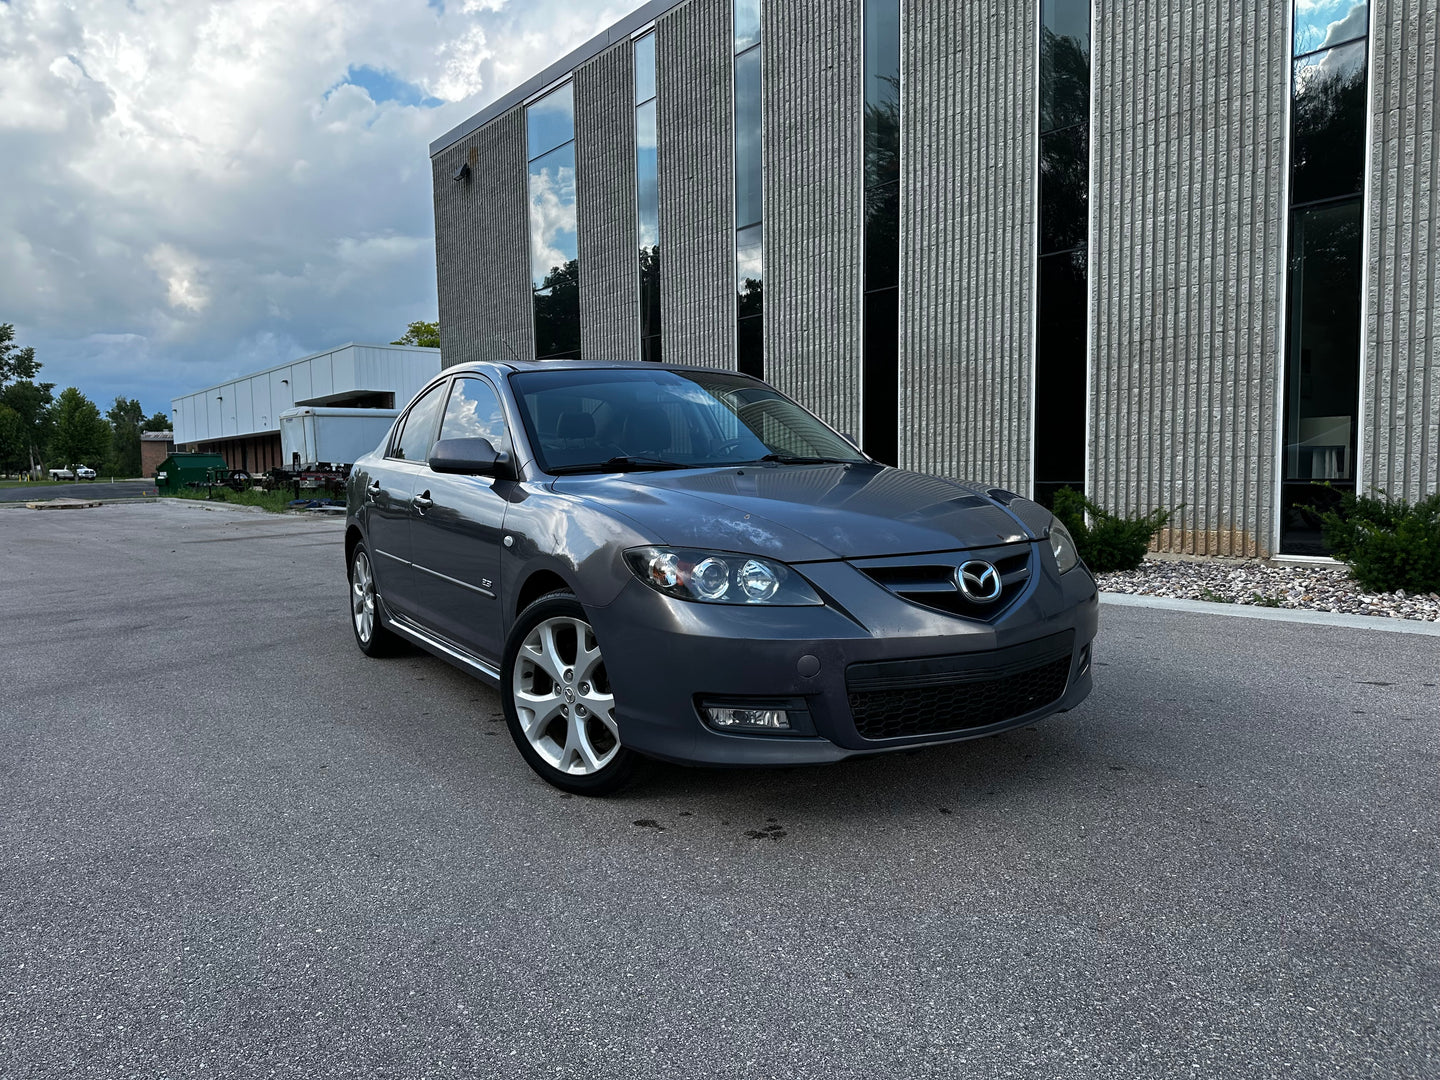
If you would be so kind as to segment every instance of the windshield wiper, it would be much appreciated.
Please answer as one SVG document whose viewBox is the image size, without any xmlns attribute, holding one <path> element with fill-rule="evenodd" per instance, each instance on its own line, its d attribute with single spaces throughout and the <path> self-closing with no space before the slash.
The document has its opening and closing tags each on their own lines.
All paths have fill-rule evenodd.
<svg viewBox="0 0 1440 1080">
<path fill-rule="evenodd" d="M 619 472 L 649 470 L 663 470 L 691 468 L 695 466 L 642 455 L 623 455 L 612 457 L 604 462 L 594 463 L 585 463 L 554 467 L 548 471 L 555 475 L 560 475 L 587 472 Z"/>
<path fill-rule="evenodd" d="M 769 453 L 756 460 L 763 462 L 771 462 L 789 465 L 812 464 L 863 464 L 861 459 L 845 459 L 817 456 L 803 456 L 774 453 Z"/>
</svg>

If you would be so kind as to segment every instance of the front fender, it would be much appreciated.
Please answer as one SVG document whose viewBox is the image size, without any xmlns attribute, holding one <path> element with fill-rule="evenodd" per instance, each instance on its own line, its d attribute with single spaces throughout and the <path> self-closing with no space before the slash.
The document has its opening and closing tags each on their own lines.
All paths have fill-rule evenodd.
<svg viewBox="0 0 1440 1080">
<path fill-rule="evenodd" d="M 526 581 L 539 571 L 555 574 L 567 583 L 587 609 L 609 607 L 633 576 L 623 560 L 623 552 L 628 548 L 656 542 L 656 538 L 641 530 L 640 525 L 609 507 L 600 512 L 584 501 L 539 485 L 516 484 L 505 516 L 501 560 L 501 594 L 507 635 L 516 615 L 516 602 Z"/>
</svg>

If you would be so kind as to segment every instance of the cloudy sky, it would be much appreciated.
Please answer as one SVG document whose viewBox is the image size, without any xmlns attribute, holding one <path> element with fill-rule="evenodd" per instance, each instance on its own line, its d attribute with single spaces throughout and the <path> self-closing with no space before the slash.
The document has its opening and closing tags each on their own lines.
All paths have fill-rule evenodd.
<svg viewBox="0 0 1440 1080">
<path fill-rule="evenodd" d="M 47 381 L 79 387 L 105 410 L 117 395 L 139 398 L 148 412 L 167 409 L 173 396 L 346 341 L 390 341 L 413 320 L 436 317 L 433 228 L 427 143 L 627 13 L 642 0 L 429 0 L 0 0 L 0 322 L 14 323 L 18 344 L 35 346 Z"/>
</svg>

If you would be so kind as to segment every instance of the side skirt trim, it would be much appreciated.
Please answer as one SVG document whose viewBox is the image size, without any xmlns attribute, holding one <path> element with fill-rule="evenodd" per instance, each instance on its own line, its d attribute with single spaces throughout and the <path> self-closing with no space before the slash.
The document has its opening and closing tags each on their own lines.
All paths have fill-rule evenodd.
<svg viewBox="0 0 1440 1080">
<path fill-rule="evenodd" d="M 484 679 L 493 686 L 499 686 L 500 672 L 497 668 L 471 653 L 447 642 L 425 630 L 403 616 L 391 612 L 386 608 L 385 621 L 394 632 L 451 663 Z"/>
</svg>

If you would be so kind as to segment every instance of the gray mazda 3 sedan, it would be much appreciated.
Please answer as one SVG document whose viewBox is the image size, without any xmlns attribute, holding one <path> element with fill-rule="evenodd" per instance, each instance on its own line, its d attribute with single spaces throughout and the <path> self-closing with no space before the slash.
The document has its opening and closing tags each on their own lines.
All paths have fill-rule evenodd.
<svg viewBox="0 0 1440 1080">
<path fill-rule="evenodd" d="M 792 765 L 989 735 L 1077 705 L 1089 692 L 1098 595 L 1067 531 L 1046 509 L 1009 492 L 883 466 L 768 384 L 734 372 L 656 364 L 551 361 L 461 365 L 442 372 L 405 409 L 382 446 L 356 463 L 349 479 L 346 540 L 354 634 L 361 650 L 374 657 L 408 640 L 498 687 L 511 734 L 523 758 L 549 784 L 580 793 L 610 793 L 628 780 L 640 756 L 704 765 Z"/>
</svg>

